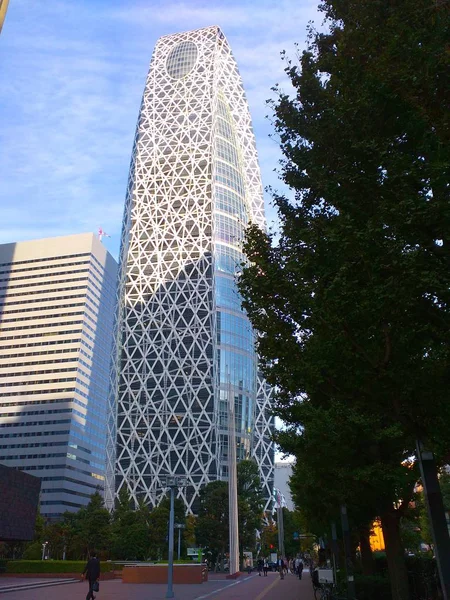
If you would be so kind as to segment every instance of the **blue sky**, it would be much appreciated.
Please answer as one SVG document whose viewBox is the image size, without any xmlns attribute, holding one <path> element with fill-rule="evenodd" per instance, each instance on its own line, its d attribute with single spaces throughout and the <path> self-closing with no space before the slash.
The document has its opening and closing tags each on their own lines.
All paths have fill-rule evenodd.
<svg viewBox="0 0 450 600">
<path fill-rule="evenodd" d="M 270 88 L 277 82 L 290 90 L 279 54 L 283 49 L 295 57 L 295 41 L 304 46 L 308 21 L 322 22 L 317 10 L 318 0 L 188 0 L 184 1 L 132 0 L 11 0 L 0 42 L 0 243 L 97 230 L 100 226 L 113 236 L 104 243 L 117 256 L 127 176 L 137 116 L 152 52 L 158 38 L 163 35 L 215 24 L 221 26 L 232 48 L 244 82 L 252 114 L 264 185 L 280 186 L 275 172 L 280 155 L 276 141 L 269 138 L 271 124 L 265 117 L 269 111 L 264 101 L 272 95 Z M 276 219 L 268 195 L 266 201 L 269 224 Z"/>
</svg>

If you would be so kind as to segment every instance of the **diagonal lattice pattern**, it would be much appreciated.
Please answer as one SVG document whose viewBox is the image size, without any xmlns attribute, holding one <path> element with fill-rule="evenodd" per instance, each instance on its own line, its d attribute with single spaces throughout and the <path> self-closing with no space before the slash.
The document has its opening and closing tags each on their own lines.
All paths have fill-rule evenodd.
<svg viewBox="0 0 450 600">
<path fill-rule="evenodd" d="M 156 44 L 140 110 L 130 170 L 122 234 L 116 334 L 108 426 L 106 503 L 111 507 L 120 488 L 126 484 L 134 498 L 156 506 L 164 493 L 163 478 L 170 473 L 187 475 L 189 485 L 178 493 L 194 513 L 199 489 L 208 482 L 227 475 L 227 401 L 233 393 L 236 406 L 236 431 L 239 459 L 254 456 L 259 464 L 269 507 L 273 484 L 273 445 L 269 439 L 274 425 L 269 413 L 270 391 L 258 375 L 253 333 L 240 304 L 234 277 L 244 259 L 241 248 L 243 231 L 249 220 L 264 225 L 264 211 L 260 175 L 250 116 L 240 75 L 228 44 L 218 26 L 164 37 Z"/>
</svg>

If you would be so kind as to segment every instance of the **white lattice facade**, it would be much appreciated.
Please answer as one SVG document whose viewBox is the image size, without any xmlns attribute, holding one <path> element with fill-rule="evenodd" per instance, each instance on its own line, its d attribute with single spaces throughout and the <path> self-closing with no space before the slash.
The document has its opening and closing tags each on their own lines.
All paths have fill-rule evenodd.
<svg viewBox="0 0 450 600">
<path fill-rule="evenodd" d="M 258 374 L 253 331 L 241 308 L 235 278 L 244 259 L 241 248 L 244 227 L 250 221 L 265 225 L 261 180 L 250 116 L 240 75 L 228 44 L 218 26 L 162 37 L 158 42 L 153 55 L 140 112 L 130 170 L 122 236 L 117 333 L 109 423 L 107 505 L 112 506 L 115 494 L 125 484 L 134 498 L 155 506 L 164 494 L 164 477 L 169 474 L 187 475 L 189 486 L 179 492 L 189 510 L 194 510 L 199 488 L 212 480 L 227 477 L 227 407 L 230 394 L 235 395 L 237 458 L 256 458 L 269 504 L 273 490 L 274 449 L 270 439 L 274 420 L 269 416 L 270 392 Z"/>
</svg>

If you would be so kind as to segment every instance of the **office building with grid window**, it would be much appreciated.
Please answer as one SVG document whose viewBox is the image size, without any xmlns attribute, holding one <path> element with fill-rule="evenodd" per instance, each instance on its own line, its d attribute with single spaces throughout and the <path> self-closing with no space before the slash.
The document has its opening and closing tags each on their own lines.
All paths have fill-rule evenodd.
<svg viewBox="0 0 450 600">
<path fill-rule="evenodd" d="M 75 235 L 0 245 L 0 463 L 24 471 L 41 478 L 41 512 L 47 519 L 56 519 L 66 510 L 75 511 L 88 503 L 91 493 L 104 488 L 106 428 L 105 424 L 114 313 L 117 264 L 94 234 Z"/>
<path fill-rule="evenodd" d="M 253 328 L 242 308 L 235 280 L 244 261 L 242 242 L 245 227 L 250 221 L 264 226 L 263 194 L 251 120 L 243 86 L 233 54 L 221 30 L 216 26 L 160 38 L 155 48 L 143 96 L 133 150 L 123 224 L 119 278 L 119 303 L 108 429 L 106 502 L 112 508 L 115 495 L 126 485 L 133 498 L 155 506 L 165 493 L 165 476 L 174 474 L 186 476 L 188 485 L 177 492 L 194 514 L 200 487 L 216 479 L 228 479 L 228 418 L 230 402 L 235 406 L 237 460 L 252 458 L 257 462 L 269 509 L 272 496 L 275 449 L 271 440 L 274 423 L 270 413 L 270 390 L 259 373 Z"/>
</svg>

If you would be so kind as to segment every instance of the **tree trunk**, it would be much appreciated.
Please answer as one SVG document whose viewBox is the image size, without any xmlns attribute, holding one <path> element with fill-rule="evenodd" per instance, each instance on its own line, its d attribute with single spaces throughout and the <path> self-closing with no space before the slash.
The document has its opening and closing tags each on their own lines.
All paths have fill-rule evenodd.
<svg viewBox="0 0 450 600">
<path fill-rule="evenodd" d="M 374 565 L 372 551 L 370 545 L 370 529 L 365 528 L 360 530 L 360 544 L 361 562 L 363 575 L 369 575 L 369 576 L 374 574 Z"/>
<path fill-rule="evenodd" d="M 409 600 L 409 585 L 403 546 L 400 537 L 400 517 L 394 509 L 385 513 L 381 517 L 382 527 L 386 550 L 386 555 L 388 566 L 392 596 L 392 600 Z"/>
</svg>

